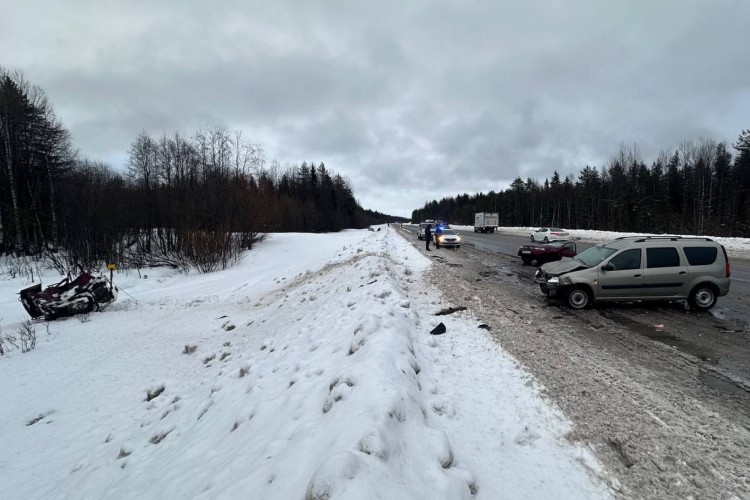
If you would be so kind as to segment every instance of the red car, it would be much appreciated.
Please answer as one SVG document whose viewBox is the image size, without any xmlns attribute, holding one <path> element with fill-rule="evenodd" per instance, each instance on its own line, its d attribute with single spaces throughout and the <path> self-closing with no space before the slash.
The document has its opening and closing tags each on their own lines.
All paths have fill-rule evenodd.
<svg viewBox="0 0 750 500">
<path fill-rule="evenodd" d="M 575 243 L 570 241 L 561 241 L 538 245 L 524 245 L 519 248 L 518 255 L 522 260 L 524 265 L 529 264 L 535 261 L 537 266 L 547 262 L 560 260 L 564 257 L 574 257 L 577 252 Z"/>
</svg>

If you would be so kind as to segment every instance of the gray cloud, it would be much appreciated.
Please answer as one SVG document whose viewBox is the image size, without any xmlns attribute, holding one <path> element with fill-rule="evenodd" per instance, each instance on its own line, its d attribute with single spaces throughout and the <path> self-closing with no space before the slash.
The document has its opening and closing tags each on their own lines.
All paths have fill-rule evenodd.
<svg viewBox="0 0 750 500">
<path fill-rule="evenodd" d="M 262 144 L 269 156 L 282 162 L 320 161 L 351 180 L 357 198 L 368 208 L 405 216 L 426 201 L 461 193 L 504 189 L 515 176 L 537 178 L 576 173 L 585 165 L 604 165 L 621 144 L 637 144 L 646 162 L 654 159 L 658 152 L 701 137 L 733 142 L 746 123 L 750 96 L 750 69 L 743 63 L 749 37 L 745 24 L 750 15 L 750 3 L 724 0 L 664 0 L 656 2 L 562 0 L 542 2 L 490 1 L 338 2 L 149 2 L 145 1 L 65 2 L 11 0 L 0 30 L 1 65 L 20 70 L 47 93 L 82 154 L 121 167 L 132 139 L 143 129 L 152 134 L 193 131 L 215 125 L 242 129 L 245 137 Z"/>
</svg>

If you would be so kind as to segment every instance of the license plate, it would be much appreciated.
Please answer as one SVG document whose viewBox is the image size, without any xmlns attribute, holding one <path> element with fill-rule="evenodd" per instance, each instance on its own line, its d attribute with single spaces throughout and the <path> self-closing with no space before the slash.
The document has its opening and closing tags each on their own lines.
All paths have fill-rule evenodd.
<svg viewBox="0 0 750 500">
<path fill-rule="evenodd" d="M 522 252 L 520 253 L 525 254 L 529 254 L 532 252 L 528 250 L 522 250 Z"/>
</svg>

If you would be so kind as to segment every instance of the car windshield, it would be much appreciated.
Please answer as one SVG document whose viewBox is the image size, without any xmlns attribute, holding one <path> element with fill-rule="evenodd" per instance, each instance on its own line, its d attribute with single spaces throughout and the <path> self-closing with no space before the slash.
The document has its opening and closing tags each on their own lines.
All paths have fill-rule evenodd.
<svg viewBox="0 0 750 500">
<path fill-rule="evenodd" d="M 602 246 L 595 246 L 587 249 L 575 256 L 574 259 L 579 261 L 588 267 L 592 267 L 597 265 L 618 250 Z"/>
<path fill-rule="evenodd" d="M 450 229 L 443 229 L 442 232 L 443 235 L 455 235 L 457 234 L 454 230 Z"/>
<path fill-rule="evenodd" d="M 567 244 L 567 242 L 563 241 L 559 241 L 561 242 L 552 242 L 547 245 L 547 246 L 554 247 L 561 247 Z"/>
<path fill-rule="evenodd" d="M 559 228 L 551 228 L 550 231 L 553 232 L 564 232 L 564 230 Z"/>
</svg>

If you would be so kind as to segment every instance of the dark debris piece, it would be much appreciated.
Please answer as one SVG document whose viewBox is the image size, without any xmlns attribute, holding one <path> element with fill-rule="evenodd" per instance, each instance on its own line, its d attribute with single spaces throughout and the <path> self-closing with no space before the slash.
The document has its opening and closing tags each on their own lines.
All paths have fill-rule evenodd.
<svg viewBox="0 0 750 500">
<path fill-rule="evenodd" d="M 447 329 L 445 325 L 441 322 L 429 333 L 432 335 L 440 335 L 445 333 Z"/>
<path fill-rule="evenodd" d="M 435 314 L 437 316 L 443 315 L 447 315 L 460 311 L 462 311 L 468 309 L 464 306 L 460 306 L 456 307 L 451 307 L 444 309 L 440 311 Z"/>
</svg>

